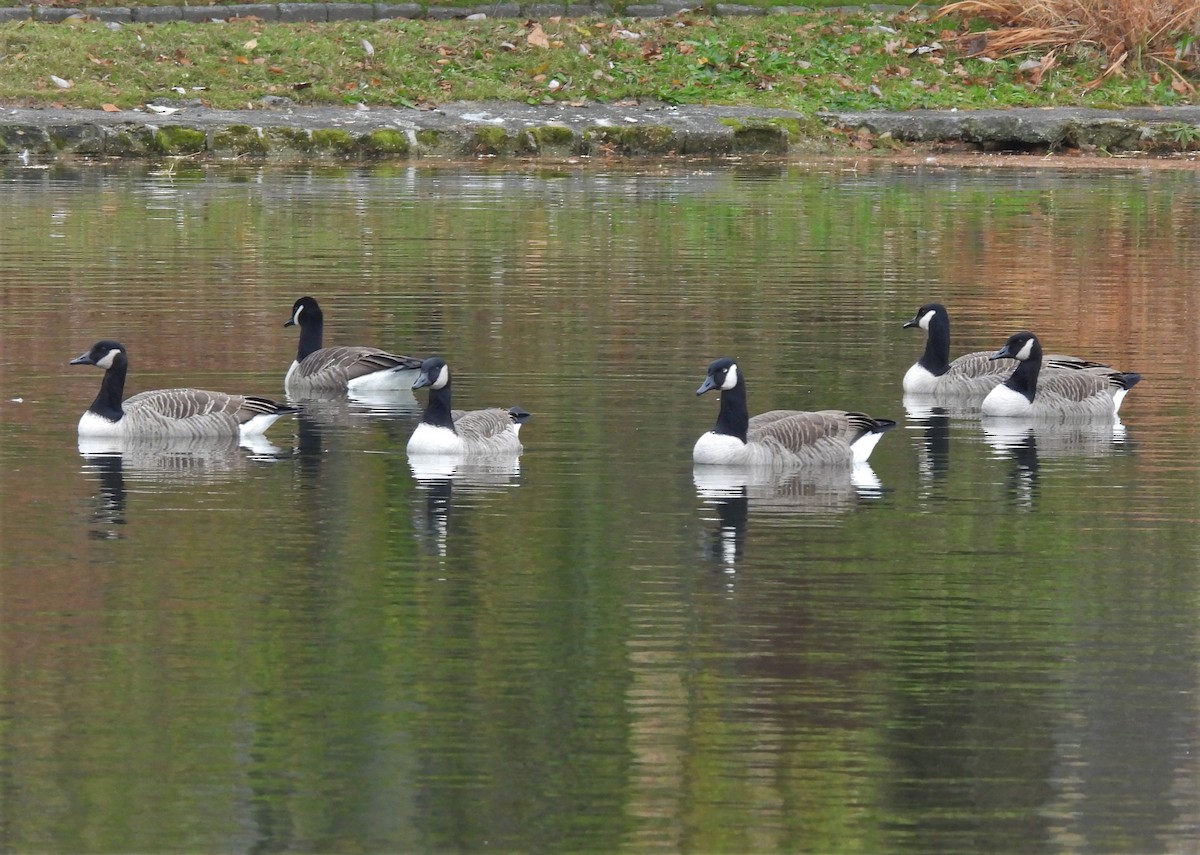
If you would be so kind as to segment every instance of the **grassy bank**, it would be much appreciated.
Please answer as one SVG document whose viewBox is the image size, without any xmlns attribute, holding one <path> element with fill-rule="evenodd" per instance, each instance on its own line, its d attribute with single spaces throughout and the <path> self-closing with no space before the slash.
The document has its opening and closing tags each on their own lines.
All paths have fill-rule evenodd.
<svg viewBox="0 0 1200 855">
<path fill-rule="evenodd" d="M 673 19 L 393 20 L 365 23 L 281 24 L 248 19 L 219 24 L 128 24 L 116 28 L 83 17 L 59 24 L 24 22 L 0 25 L 0 103 L 128 108 L 150 103 L 195 102 L 222 108 L 262 108 L 264 97 L 287 98 L 296 103 L 430 106 L 454 100 L 582 101 L 650 98 L 677 103 L 737 103 L 800 109 L 891 109 L 1079 105 L 1108 107 L 1197 103 L 1195 70 L 1175 70 L 1157 62 L 1123 61 L 1114 72 L 1112 59 L 1102 47 L 1083 41 L 1068 49 L 1038 46 L 997 55 L 972 55 L 972 33 L 984 25 L 955 15 L 933 20 L 926 10 L 900 14 L 840 13 L 826 10 L 805 15 L 720 18 L 686 14 Z"/>
</svg>

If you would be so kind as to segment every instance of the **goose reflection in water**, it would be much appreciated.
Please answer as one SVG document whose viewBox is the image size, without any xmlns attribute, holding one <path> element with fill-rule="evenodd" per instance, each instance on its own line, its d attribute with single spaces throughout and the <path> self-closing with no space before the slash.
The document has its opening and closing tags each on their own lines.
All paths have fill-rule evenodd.
<svg viewBox="0 0 1200 855">
<path fill-rule="evenodd" d="M 422 407 L 410 389 L 341 392 L 313 391 L 298 397 L 289 395 L 289 402 L 303 405 L 303 412 L 315 417 L 335 421 L 340 418 L 369 417 L 381 419 L 396 418 L 406 419 L 418 416 Z"/>
<path fill-rule="evenodd" d="M 424 502 L 414 502 L 412 507 L 414 531 L 417 541 L 430 554 L 445 558 L 450 535 L 450 521 L 456 495 L 477 495 L 503 492 L 520 485 L 520 464 L 518 455 L 479 456 L 450 454 L 408 454 L 408 462 L 419 491 L 424 495 Z"/>
<path fill-rule="evenodd" d="M 698 465 L 693 467 L 693 479 L 699 498 L 717 512 L 716 523 L 703 550 L 706 558 L 728 573 L 733 573 L 743 557 L 746 528 L 750 512 L 794 516 L 798 515 L 818 519 L 836 516 L 851 511 L 863 501 L 880 497 L 883 491 L 882 484 L 868 463 L 861 462 L 848 469 L 837 467 L 816 467 L 809 469 L 786 469 L 717 465 Z"/>
<path fill-rule="evenodd" d="M 903 402 L 906 413 L 906 428 L 920 433 L 915 443 L 918 456 L 918 470 L 919 482 L 923 489 L 923 498 L 928 498 L 928 489 L 935 483 L 945 479 L 949 472 L 951 411 L 953 405 L 925 396 L 905 395 Z"/>
<path fill-rule="evenodd" d="M 341 449 L 347 446 L 348 435 L 369 424 L 382 430 L 393 444 L 401 444 L 411 430 L 410 423 L 420 412 L 419 403 L 409 390 L 387 390 L 362 393 L 311 392 L 300 399 L 288 398 L 294 403 L 302 403 L 302 408 L 296 419 L 296 446 L 302 485 L 312 490 L 319 486 L 320 473 L 325 463 L 325 455 L 332 449 Z"/>
<path fill-rule="evenodd" d="M 981 423 L 984 437 L 997 459 L 1008 459 L 1013 464 L 1007 475 L 1007 491 L 1015 508 L 1032 511 L 1036 505 L 1041 464 L 1043 460 L 1080 460 L 1112 457 L 1131 450 L 1123 424 L 1117 419 L 1088 419 L 1054 423 L 1017 418 L 1002 418 L 984 417 Z"/>
<path fill-rule="evenodd" d="M 90 536 L 97 539 L 118 539 L 121 535 L 116 527 L 124 525 L 128 482 L 136 482 L 141 489 L 155 485 L 162 487 L 191 486 L 229 479 L 242 473 L 255 461 L 274 460 L 289 454 L 260 435 L 237 437 L 78 437 L 78 450 L 85 462 L 83 469 L 85 474 L 95 476 L 99 483 Z"/>
</svg>

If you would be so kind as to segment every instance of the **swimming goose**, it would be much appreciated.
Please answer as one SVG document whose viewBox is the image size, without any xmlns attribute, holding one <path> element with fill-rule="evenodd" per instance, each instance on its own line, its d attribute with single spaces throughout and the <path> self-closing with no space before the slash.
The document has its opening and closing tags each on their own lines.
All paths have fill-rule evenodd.
<svg viewBox="0 0 1200 855">
<path fill-rule="evenodd" d="M 449 366 L 440 357 L 430 357 L 421 363 L 417 378 L 412 384 L 413 389 L 429 387 L 429 398 L 421 420 L 408 442 L 407 451 L 411 454 L 449 454 L 494 455 L 519 453 L 522 448 L 519 438 L 520 427 L 530 418 L 530 414 L 517 406 L 507 410 L 496 408 L 471 411 L 451 410 L 451 378 Z"/>
<path fill-rule="evenodd" d="M 712 389 L 720 389 L 720 408 L 715 428 L 698 439 L 693 450 L 694 463 L 754 465 L 847 464 L 865 462 L 883 433 L 896 426 L 894 421 L 874 418 L 861 413 L 832 410 L 810 412 L 777 410 L 749 417 L 747 405 L 745 379 L 735 360 L 721 357 L 710 364 L 705 380 L 695 394 L 700 395 Z"/>
<path fill-rule="evenodd" d="M 79 435 L 95 437 L 176 437 L 251 436 L 261 434 L 281 415 L 298 412 L 297 408 L 281 404 L 265 398 L 235 395 L 189 388 L 176 388 L 142 392 L 122 401 L 122 395 L 129 364 L 126 349 L 119 342 L 104 340 L 95 344 L 91 350 L 70 361 L 71 365 L 94 365 L 105 370 L 99 393 L 78 424 Z"/>
<path fill-rule="evenodd" d="M 992 359 L 1008 358 L 1017 360 L 1017 366 L 1006 381 L 992 390 L 982 402 L 981 409 L 985 416 L 1023 417 L 1064 419 L 1074 417 L 1116 416 L 1125 395 L 1142 377 L 1138 374 L 1097 367 L 1074 370 L 1062 370 L 1049 367 L 1042 372 L 1043 355 L 1040 343 L 1032 332 L 1022 331 L 1012 335 L 1001 349 L 992 354 Z"/>
<path fill-rule="evenodd" d="M 299 326 L 300 332 L 297 356 L 285 376 L 285 388 L 290 395 L 325 392 L 404 390 L 411 389 L 415 373 L 422 362 L 417 358 L 389 353 L 380 349 L 363 346 L 339 346 L 323 348 L 323 313 L 316 299 L 307 295 L 294 302 L 291 316 L 284 326 Z"/>
<path fill-rule="evenodd" d="M 909 368 L 903 379 L 903 391 L 908 394 L 983 398 L 1011 373 L 1011 364 L 996 362 L 989 351 L 971 352 L 950 362 L 950 321 L 946 308 L 941 303 L 927 303 L 919 308 L 912 319 L 903 324 L 903 328 L 919 327 L 927 332 L 926 347 L 920 359 Z M 1090 368 L 1107 366 L 1069 355 L 1052 354 L 1045 357 L 1048 364 L 1060 368 Z"/>
</svg>

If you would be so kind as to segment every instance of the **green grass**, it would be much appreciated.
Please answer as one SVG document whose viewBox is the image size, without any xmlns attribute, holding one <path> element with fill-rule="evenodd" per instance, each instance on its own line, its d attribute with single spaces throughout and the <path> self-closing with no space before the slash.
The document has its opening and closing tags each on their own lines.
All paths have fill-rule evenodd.
<svg viewBox="0 0 1200 855">
<path fill-rule="evenodd" d="M 126 25 L 114 30 L 94 21 L 59 24 L 19 23 L 0 26 L 0 103 L 128 108 L 155 101 L 196 99 L 220 108 L 256 107 L 265 95 L 285 96 L 301 104 L 434 105 L 454 100 L 581 101 L 650 98 L 675 103 L 735 103 L 799 109 L 888 109 L 1065 105 L 1113 106 L 1191 103 L 1196 94 L 1172 87 L 1172 75 L 1149 72 L 1101 79 L 1103 57 L 1085 52 L 1063 58 L 1036 83 L 1017 57 L 991 62 L 954 53 L 952 38 L 961 26 L 948 18 L 931 23 L 922 16 L 826 13 L 803 17 L 548 20 L 540 22 L 545 47 L 526 21 L 505 20 L 432 22 L 403 20 L 315 25 L 267 24 L 245 21 L 223 24 Z M 943 47 L 925 54 L 910 53 L 916 48 L 937 44 Z M 70 81 L 70 88 L 60 88 L 49 75 Z"/>
<path fill-rule="evenodd" d="M 135 3 L 125 0 L 39 0 L 37 6 L 66 8 L 101 7 L 191 5 L 200 5 L 186 0 L 139 0 Z M 489 4 L 487 0 L 331 0 L 340 3 L 415 2 L 427 10 L 437 8 L 456 8 L 485 9 Z M 736 0 L 739 5 L 752 6 L 767 9 L 783 6 L 802 6 L 812 8 L 840 7 L 846 5 L 846 0 Z M 627 6 L 655 2 L 655 0 L 602 0 L 616 14 L 622 14 Z M 203 5 L 229 5 L 260 2 L 256 0 L 202 0 Z M 707 3 L 696 2 L 690 5 L 694 10 L 699 11 L 709 8 L 716 2 L 735 2 L 735 0 L 709 0 Z M 589 0 L 545 0 L 550 3 L 557 3 L 569 9 L 572 5 L 589 4 Z M 0 8 L 30 5 L 29 0 L 0 0 Z M 541 2 L 541 0 L 490 0 L 494 3 L 505 2 L 516 2 L 522 6 L 530 2 Z M 289 2 L 326 2 L 326 0 L 285 0 Z"/>
</svg>

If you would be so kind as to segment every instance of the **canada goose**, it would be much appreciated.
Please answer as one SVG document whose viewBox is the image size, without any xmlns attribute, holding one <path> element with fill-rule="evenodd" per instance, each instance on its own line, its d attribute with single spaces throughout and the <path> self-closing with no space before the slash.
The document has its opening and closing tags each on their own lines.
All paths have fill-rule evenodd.
<svg viewBox="0 0 1200 855">
<path fill-rule="evenodd" d="M 710 364 L 705 380 L 695 394 L 700 395 L 712 389 L 720 389 L 720 408 L 715 428 L 698 439 L 693 450 L 693 462 L 703 464 L 779 465 L 796 464 L 848 464 L 865 462 L 883 433 L 896 426 L 893 420 L 876 419 L 861 413 L 830 410 L 811 412 L 775 410 L 749 418 L 746 397 L 745 380 L 735 360 L 721 357 Z"/>
<path fill-rule="evenodd" d="M 376 348 L 361 346 L 339 346 L 323 348 L 323 313 L 316 299 L 307 295 L 294 302 L 291 316 L 284 326 L 300 326 L 297 356 L 285 376 L 285 388 L 291 396 L 323 392 L 409 390 L 422 360 L 412 357 L 393 354 Z"/>
<path fill-rule="evenodd" d="M 119 342 L 104 340 L 95 344 L 90 350 L 71 361 L 72 365 L 94 365 L 105 370 L 99 393 L 79 422 L 78 433 L 87 436 L 128 437 L 169 437 L 249 436 L 263 433 L 281 415 L 298 412 L 297 408 L 259 397 L 234 395 L 189 388 L 176 388 L 141 392 L 121 402 L 129 362 L 126 350 Z"/>
<path fill-rule="evenodd" d="M 451 409 L 451 376 L 449 366 L 440 357 L 430 357 L 421 363 L 417 378 L 412 384 L 413 389 L 429 387 L 429 397 L 420 422 L 408 441 L 407 450 L 409 454 L 451 454 L 484 455 L 515 454 L 522 450 L 518 431 L 531 415 L 517 406 L 507 410 L 496 408 L 471 411 L 455 411 Z"/>
<path fill-rule="evenodd" d="M 1017 360 L 1017 367 L 1003 383 L 995 387 L 982 402 L 981 409 L 985 416 L 1016 416 L 1064 419 L 1074 417 L 1116 416 L 1126 392 L 1140 381 L 1141 375 L 1134 373 L 1125 373 L 1107 368 L 1090 368 L 1075 370 L 1042 369 L 1043 357 L 1041 345 L 1033 332 L 1022 331 L 1012 335 L 1001 349 L 992 354 L 992 359 L 1008 358 Z"/>
<path fill-rule="evenodd" d="M 926 347 L 920 359 L 909 368 L 903 379 L 903 391 L 908 394 L 982 398 L 1011 374 L 1011 364 L 996 362 L 989 351 L 971 352 L 950 362 L 950 320 L 945 306 L 939 303 L 927 303 L 919 308 L 912 319 L 903 324 L 903 328 L 918 327 L 927 331 Z M 1045 357 L 1047 363 L 1057 368 L 1081 368 L 1108 367 L 1102 364 L 1066 355 L 1052 354 Z"/>
</svg>

